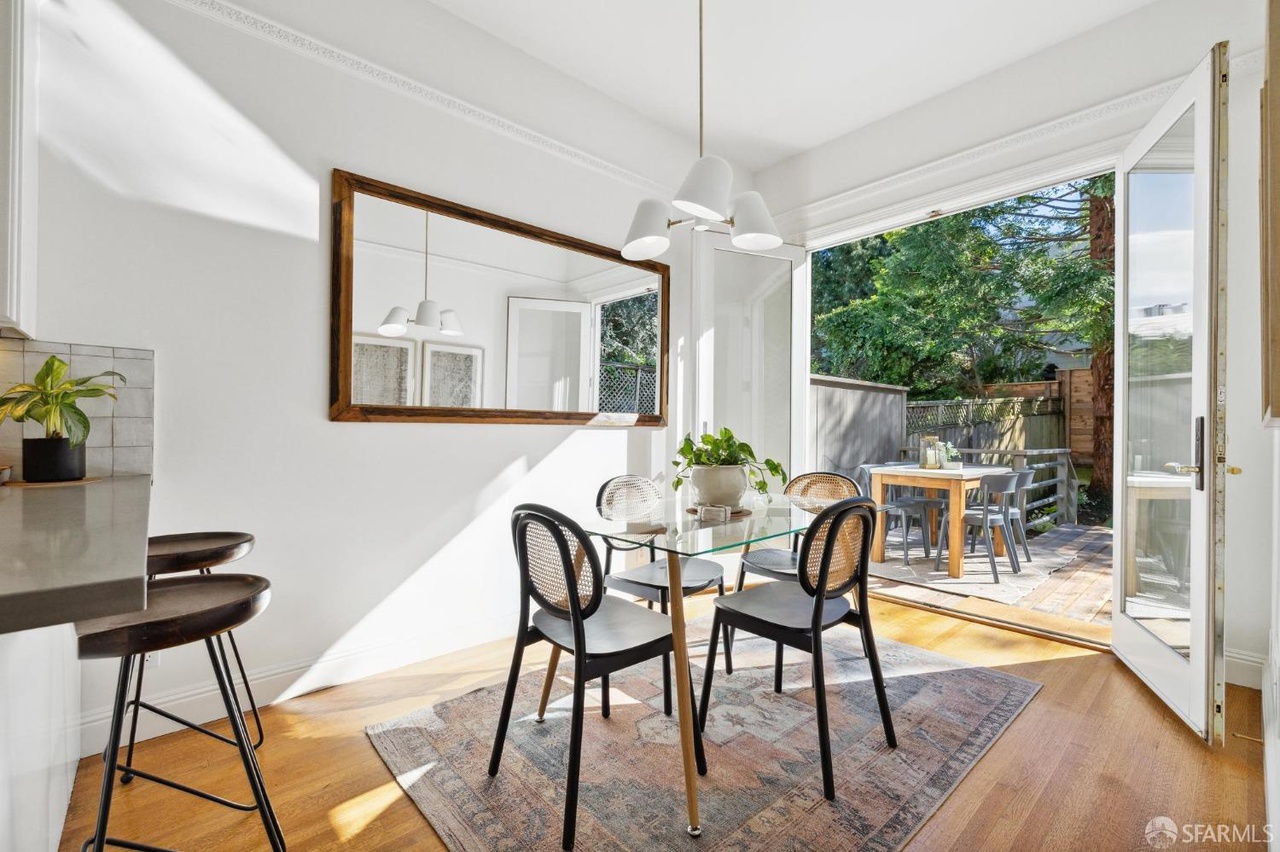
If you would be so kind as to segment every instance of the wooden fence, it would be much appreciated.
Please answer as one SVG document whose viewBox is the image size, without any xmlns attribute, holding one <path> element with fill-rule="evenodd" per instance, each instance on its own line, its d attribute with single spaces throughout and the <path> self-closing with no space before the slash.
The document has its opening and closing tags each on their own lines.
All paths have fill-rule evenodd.
<svg viewBox="0 0 1280 852">
<path fill-rule="evenodd" d="M 1044 397 L 1061 399 L 1065 432 L 1061 445 L 1070 448 L 1074 464 L 1092 464 L 1094 449 L 1093 443 L 1094 425 L 1094 384 L 1091 372 L 1087 367 L 1082 369 L 1059 370 L 1054 381 L 994 384 L 984 388 L 985 395 L 998 398 L 1015 397 Z"/>
<path fill-rule="evenodd" d="M 957 446 L 980 447 L 996 450 L 1016 450 L 1054 448 L 1066 445 L 1062 400 L 1058 398 L 1014 398 L 910 402 L 906 404 L 906 444 L 916 443 L 921 435 L 934 435 Z"/>
<path fill-rule="evenodd" d="M 817 469 L 834 471 L 849 474 L 862 464 L 881 462 L 895 458 L 905 433 L 905 413 L 907 388 L 849 379 L 814 375 L 810 377 L 809 445 L 813 448 Z"/>
</svg>

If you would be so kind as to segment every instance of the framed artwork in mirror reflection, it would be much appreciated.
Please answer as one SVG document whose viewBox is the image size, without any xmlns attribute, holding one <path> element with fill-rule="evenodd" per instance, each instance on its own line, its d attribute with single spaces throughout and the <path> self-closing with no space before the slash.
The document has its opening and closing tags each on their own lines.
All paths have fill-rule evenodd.
<svg viewBox="0 0 1280 852">
<path fill-rule="evenodd" d="M 418 389 L 416 380 L 415 341 L 367 335 L 352 335 L 352 404 L 373 405 L 408 406 L 418 404 Z"/>
<path fill-rule="evenodd" d="M 483 406 L 482 388 L 484 350 L 479 347 L 464 346 L 426 342 L 422 343 L 421 404 L 434 407 L 478 408 Z"/>
</svg>

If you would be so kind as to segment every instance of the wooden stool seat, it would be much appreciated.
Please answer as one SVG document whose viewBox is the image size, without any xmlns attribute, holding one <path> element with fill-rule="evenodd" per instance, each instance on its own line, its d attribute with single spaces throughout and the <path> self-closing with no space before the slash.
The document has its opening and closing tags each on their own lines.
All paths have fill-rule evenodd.
<svg viewBox="0 0 1280 852">
<path fill-rule="evenodd" d="M 262 577 L 241 574 L 197 575 L 157 579 L 147 585 L 147 609 L 76 623 L 80 659 L 116 658 L 152 652 L 187 644 L 220 634 L 243 624 L 262 611 L 270 600 L 270 582 Z"/>
<path fill-rule="evenodd" d="M 240 559 L 252 551 L 255 541 L 254 535 L 242 532 L 216 531 L 207 532 L 172 534 L 152 537 L 148 539 L 147 573 L 153 575 L 208 569 Z"/>
</svg>

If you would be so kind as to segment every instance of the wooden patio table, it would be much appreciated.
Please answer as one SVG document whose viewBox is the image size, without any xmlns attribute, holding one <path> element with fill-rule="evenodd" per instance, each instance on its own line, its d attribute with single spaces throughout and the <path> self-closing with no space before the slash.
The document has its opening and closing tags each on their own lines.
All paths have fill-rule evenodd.
<svg viewBox="0 0 1280 852">
<path fill-rule="evenodd" d="M 885 504 L 887 487 L 891 485 L 914 487 L 947 492 L 949 517 L 948 542 L 948 575 L 954 579 L 964 576 L 964 516 L 967 492 L 979 488 L 981 478 L 986 475 L 1012 472 L 1011 467 L 987 465 L 966 465 L 959 470 L 927 469 L 915 465 L 903 466 L 890 465 L 871 468 L 872 498 L 880 505 Z M 883 562 L 885 557 L 886 524 L 877 524 L 871 554 L 872 562 Z M 995 527 L 992 534 L 996 556 L 1004 556 L 1005 543 L 1001 527 Z"/>
</svg>

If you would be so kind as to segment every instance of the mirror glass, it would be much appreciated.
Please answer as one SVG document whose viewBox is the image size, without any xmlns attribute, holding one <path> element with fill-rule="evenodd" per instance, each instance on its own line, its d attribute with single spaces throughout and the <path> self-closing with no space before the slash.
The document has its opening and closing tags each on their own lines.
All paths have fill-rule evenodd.
<svg viewBox="0 0 1280 852">
<path fill-rule="evenodd" d="M 350 200 L 350 405 L 452 410 L 445 419 L 466 418 L 466 411 L 536 413 L 532 421 L 660 425 L 664 412 L 663 370 L 665 265 L 628 263 L 608 250 L 582 243 L 590 252 L 573 248 L 578 241 L 462 208 L 444 212 L 357 190 Z M 528 234 L 502 229 L 505 224 L 520 227 Z M 337 414 L 338 419 L 370 419 Z"/>
<path fill-rule="evenodd" d="M 1195 281 L 1194 250 L 1195 197 L 1194 107 L 1183 115 L 1127 175 L 1128 213 L 1127 376 L 1127 440 L 1125 494 L 1126 540 L 1123 544 L 1125 593 L 1122 610 L 1183 656 L 1188 656 L 1191 642 L 1191 503 L 1193 476 L 1178 469 L 1195 463 L 1195 437 L 1193 433 L 1193 321 Z"/>
</svg>

